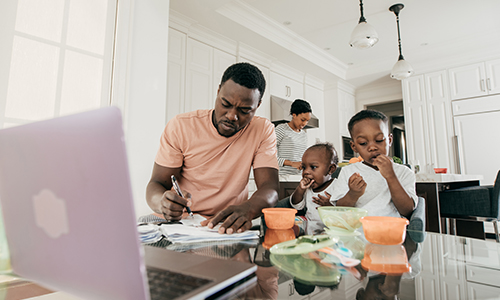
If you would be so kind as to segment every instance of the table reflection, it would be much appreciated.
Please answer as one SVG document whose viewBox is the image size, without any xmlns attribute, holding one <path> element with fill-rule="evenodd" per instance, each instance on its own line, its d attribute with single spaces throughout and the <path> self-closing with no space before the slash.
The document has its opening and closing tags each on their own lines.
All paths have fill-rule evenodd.
<svg viewBox="0 0 500 300">
<path fill-rule="evenodd" d="M 212 242 L 188 244 L 173 244 L 164 239 L 150 246 L 162 247 L 173 250 L 207 256 L 253 263 L 257 265 L 257 284 L 238 295 L 236 299 L 286 299 L 293 295 L 309 296 L 328 294 L 337 299 L 393 299 L 400 291 L 400 278 L 416 276 L 410 270 L 421 270 L 414 265 L 419 263 L 417 250 L 419 246 L 407 235 L 404 243 L 400 245 L 386 246 L 368 243 L 362 236 L 348 236 L 338 237 L 338 244 L 350 250 L 351 257 L 362 261 L 358 265 L 351 267 L 343 266 L 340 262 L 324 261 L 326 254 L 319 251 L 288 255 L 272 255 L 269 249 L 275 245 L 295 239 L 298 232 L 292 229 L 284 230 L 265 229 L 261 240 L 234 242 Z M 287 289 L 279 288 L 288 283 Z"/>
</svg>

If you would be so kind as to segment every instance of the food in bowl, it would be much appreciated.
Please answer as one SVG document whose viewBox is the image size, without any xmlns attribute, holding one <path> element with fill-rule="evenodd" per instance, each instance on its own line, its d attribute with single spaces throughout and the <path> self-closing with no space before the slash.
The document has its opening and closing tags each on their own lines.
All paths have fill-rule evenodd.
<svg viewBox="0 0 500 300">
<path fill-rule="evenodd" d="M 408 219 L 394 217 L 374 216 L 367 216 L 360 219 L 363 226 L 363 229 L 366 240 L 373 244 L 386 245 L 394 245 L 401 244 L 404 242 L 406 235 L 406 227 L 409 223 Z"/>
<path fill-rule="evenodd" d="M 287 229 L 292 228 L 295 222 L 295 215 L 297 212 L 297 210 L 292 208 L 263 208 L 262 211 L 264 215 L 264 219 L 267 227 L 273 229 Z"/>
<path fill-rule="evenodd" d="M 368 212 L 364 209 L 352 207 L 330 206 L 322 206 L 317 209 L 322 222 L 329 228 L 330 232 L 334 231 L 338 234 L 345 233 L 353 233 L 357 228 L 361 227 L 360 218 L 366 216 Z"/>
<path fill-rule="evenodd" d="M 434 168 L 434 172 L 437 174 L 446 174 L 447 172 L 447 168 Z"/>
</svg>

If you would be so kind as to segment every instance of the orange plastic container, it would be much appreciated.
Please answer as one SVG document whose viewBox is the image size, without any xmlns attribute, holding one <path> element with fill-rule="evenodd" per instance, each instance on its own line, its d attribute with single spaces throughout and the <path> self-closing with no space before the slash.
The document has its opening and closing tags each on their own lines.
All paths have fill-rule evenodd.
<svg viewBox="0 0 500 300">
<path fill-rule="evenodd" d="M 290 240 L 292 240 L 296 238 L 294 230 L 292 228 L 286 229 L 272 229 L 268 228 L 265 233 L 263 245 L 264 248 L 269 249 L 274 245 L 278 243 L 284 242 Z"/>
<path fill-rule="evenodd" d="M 443 174 L 447 173 L 447 168 L 434 168 L 434 172 L 437 174 Z"/>
<path fill-rule="evenodd" d="M 267 227 L 273 229 L 288 229 L 293 227 L 295 219 L 295 215 L 297 212 L 297 210 L 292 208 L 266 208 L 261 210 L 264 214 L 265 223 Z"/>
<path fill-rule="evenodd" d="M 404 242 L 406 234 L 406 227 L 409 223 L 408 219 L 392 217 L 372 216 L 368 216 L 360 219 L 362 224 L 365 237 L 370 243 L 384 245 L 394 245 L 401 244 Z"/>
<path fill-rule="evenodd" d="M 366 245 L 364 256 L 361 262 L 361 265 L 364 269 L 376 272 L 392 275 L 399 275 L 411 271 L 411 266 L 408 262 L 406 251 L 402 245 L 379 245 L 370 243 Z"/>
</svg>

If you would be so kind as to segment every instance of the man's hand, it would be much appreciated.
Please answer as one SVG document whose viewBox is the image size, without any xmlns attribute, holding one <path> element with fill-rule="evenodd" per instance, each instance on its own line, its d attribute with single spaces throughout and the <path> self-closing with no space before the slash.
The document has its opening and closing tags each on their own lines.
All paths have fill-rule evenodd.
<svg viewBox="0 0 500 300">
<path fill-rule="evenodd" d="M 393 160 L 391 157 L 384 155 L 380 155 L 375 158 L 375 160 L 374 158 L 373 165 L 377 166 L 382 176 L 386 179 L 391 178 L 396 176 L 393 167 Z"/>
<path fill-rule="evenodd" d="M 332 205 L 330 201 L 331 195 L 327 192 L 325 192 L 325 195 L 318 194 L 318 197 L 313 197 L 313 202 L 321 206 L 332 206 Z"/>
<path fill-rule="evenodd" d="M 172 189 L 164 192 L 163 196 L 160 203 L 160 210 L 164 217 L 168 221 L 177 221 L 181 219 L 185 208 L 186 207 L 191 205 L 191 194 L 187 192 L 183 191 L 183 194 L 188 198 L 186 199 L 181 197 Z"/>
<path fill-rule="evenodd" d="M 245 203 L 240 205 L 233 205 L 223 210 L 217 214 L 212 218 L 201 222 L 201 226 L 207 226 L 211 229 L 217 225 L 220 222 L 224 220 L 218 231 L 221 234 L 228 233 L 226 234 L 239 233 L 248 230 L 252 227 L 252 220 L 249 216 L 248 210 L 250 210 Z"/>
<path fill-rule="evenodd" d="M 362 176 L 358 173 L 354 173 L 349 179 L 348 185 L 350 190 L 349 193 L 354 197 L 357 199 L 363 195 L 365 191 L 367 185 Z"/>
</svg>

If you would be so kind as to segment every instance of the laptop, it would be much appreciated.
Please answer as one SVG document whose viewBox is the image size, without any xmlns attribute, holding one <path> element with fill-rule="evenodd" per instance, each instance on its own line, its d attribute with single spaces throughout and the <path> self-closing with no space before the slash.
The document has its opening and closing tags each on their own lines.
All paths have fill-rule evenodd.
<svg viewBox="0 0 500 300">
<path fill-rule="evenodd" d="M 139 239 L 131 189 L 121 114 L 120 110 L 114 106 L 82 113 L 0 130 L 0 199 L 13 272 L 20 277 L 34 281 L 50 289 L 66 292 L 85 299 L 198 299 L 223 297 L 236 286 L 245 286 L 256 281 L 255 274 L 256 266 L 248 263 L 178 252 L 149 246 L 143 247 Z M 186 276 L 188 281 L 199 278 L 200 287 L 188 287 L 186 293 L 178 296 L 150 294 L 147 269 L 167 272 L 169 278 L 163 284 L 173 281 L 172 274 Z"/>
</svg>

